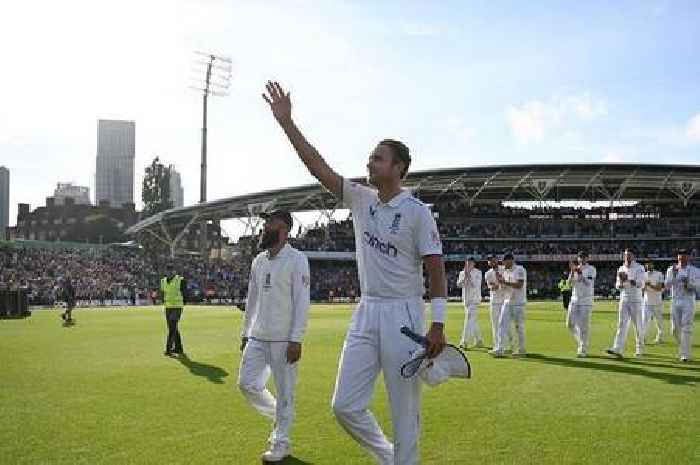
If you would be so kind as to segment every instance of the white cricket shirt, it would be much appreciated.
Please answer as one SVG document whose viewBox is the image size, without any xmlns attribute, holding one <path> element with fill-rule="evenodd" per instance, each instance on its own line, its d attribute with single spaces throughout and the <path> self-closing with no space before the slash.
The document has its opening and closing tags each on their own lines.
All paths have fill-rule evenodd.
<svg viewBox="0 0 700 465">
<path fill-rule="evenodd" d="M 695 301 L 697 291 L 700 286 L 700 269 L 694 266 L 689 264 L 685 267 L 679 269 L 674 279 L 673 270 L 679 265 L 675 264 L 667 269 L 665 284 L 666 287 L 671 289 L 672 297 L 674 301 L 684 300 L 691 301 Z M 684 284 L 685 279 L 688 283 L 688 289 Z"/>
<path fill-rule="evenodd" d="M 429 255 L 442 255 L 442 245 L 436 224 L 429 208 L 410 194 L 406 189 L 386 203 L 381 202 L 376 190 L 343 179 L 341 201 L 352 210 L 359 280 L 363 296 L 390 298 L 401 298 L 422 297 L 425 290 L 422 267 L 422 257 Z"/>
<path fill-rule="evenodd" d="M 494 304 L 501 304 L 505 300 L 505 296 L 509 289 L 501 285 L 498 281 L 497 274 L 497 270 L 493 269 L 490 269 L 485 272 L 484 278 L 489 288 L 490 296 L 490 302 Z M 498 273 L 503 274 L 504 267 L 500 266 L 498 268 Z"/>
<path fill-rule="evenodd" d="M 571 273 L 572 292 L 571 297 L 571 302 L 578 305 L 593 305 L 595 288 L 594 286 L 597 273 L 596 268 L 589 264 L 586 264 L 581 267 L 581 273 Z"/>
<path fill-rule="evenodd" d="M 527 274 L 525 268 L 522 266 L 514 263 L 511 269 L 504 268 L 503 275 L 506 282 L 515 282 L 523 280 L 523 286 L 518 289 L 513 287 L 507 286 L 507 290 L 504 301 L 506 303 L 514 305 L 524 305 L 527 301 Z"/>
<path fill-rule="evenodd" d="M 645 282 L 646 272 L 641 264 L 634 261 L 628 267 L 624 264 L 619 267 L 616 279 L 616 288 L 620 290 L 620 301 L 638 302 L 642 302 L 642 288 Z M 620 271 L 627 274 L 627 279 L 624 283 L 620 281 L 619 276 Z M 635 281 L 635 285 L 630 284 L 633 279 Z"/>
<path fill-rule="evenodd" d="M 248 294 L 248 299 L 243 327 L 242 336 L 270 342 L 283 341 L 302 342 L 306 328 L 310 303 L 310 278 L 308 258 L 301 252 L 286 243 L 274 258 L 270 258 L 267 251 L 262 252 L 256 256 L 251 266 Z"/>
<path fill-rule="evenodd" d="M 644 301 L 647 305 L 654 306 L 662 305 L 662 291 L 657 291 L 645 286 L 644 291 Z M 656 286 L 660 284 L 664 285 L 664 278 L 663 274 L 659 271 L 654 270 L 646 273 L 646 283 Z"/>
<path fill-rule="evenodd" d="M 476 269 L 472 269 L 469 274 L 469 279 L 465 278 L 466 274 L 464 269 L 460 271 L 456 285 L 462 288 L 462 300 L 465 305 L 470 304 L 477 304 L 481 302 L 481 296 L 482 274 L 480 270 Z"/>
</svg>

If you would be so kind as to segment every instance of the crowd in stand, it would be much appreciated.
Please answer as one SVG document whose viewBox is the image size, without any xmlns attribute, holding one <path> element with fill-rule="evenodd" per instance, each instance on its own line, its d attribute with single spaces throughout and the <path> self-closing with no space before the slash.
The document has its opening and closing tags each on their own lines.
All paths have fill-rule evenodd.
<svg viewBox="0 0 700 465">
<path fill-rule="evenodd" d="M 621 215 L 633 215 L 638 218 L 648 217 L 685 218 L 698 214 L 691 206 L 685 207 L 678 204 L 665 205 L 661 206 L 652 204 L 646 205 L 637 204 L 624 206 L 620 205 L 611 206 L 578 207 L 548 206 L 548 205 L 525 208 L 517 206 L 511 206 L 488 204 L 474 204 L 470 207 L 466 202 L 456 201 L 442 202 L 432 208 L 438 212 L 440 217 L 477 218 L 529 218 L 533 215 L 545 215 L 555 219 L 573 217 L 584 218 L 597 215 L 605 218 L 612 214 Z"/>
<path fill-rule="evenodd" d="M 164 268 L 164 259 L 151 257 L 140 250 L 116 248 L 70 249 L 50 249 L 15 247 L 0 247 L 0 283 L 10 287 L 27 288 L 31 305 L 51 305 L 62 298 L 60 294 L 60 280 L 70 278 L 76 292 L 76 299 L 93 305 L 154 300 Z M 187 280 L 189 292 L 193 299 L 204 300 L 214 298 L 240 299 L 244 297 L 248 279 L 247 272 L 240 273 L 241 267 L 237 261 L 212 261 L 207 264 L 196 256 L 183 256 L 175 259 L 177 269 Z"/>
<path fill-rule="evenodd" d="M 496 237 L 524 237 L 535 238 L 543 236 L 562 237 L 584 237 L 599 238 L 614 237 L 622 235 L 637 237 L 693 236 L 700 233 L 700 218 L 690 219 L 648 219 L 643 221 L 626 219 L 613 221 L 604 221 L 600 219 L 572 220 L 561 220 L 553 221 L 548 218 L 530 218 L 526 219 L 500 220 L 485 222 L 482 218 L 477 221 L 443 222 L 439 226 L 442 237 L 464 237 L 473 238 Z"/>
<path fill-rule="evenodd" d="M 641 257 L 671 257 L 677 248 L 688 248 L 693 256 L 700 255 L 700 239 L 637 239 L 626 236 L 628 223 L 635 231 L 658 232 L 657 225 L 686 220 L 694 215 L 679 207 L 657 208 L 648 206 L 642 211 L 633 207 L 619 207 L 614 210 L 619 215 L 656 215 L 655 219 L 644 221 L 623 220 L 614 227 L 616 237 L 589 241 L 577 239 L 582 235 L 600 236 L 610 232 L 612 223 L 604 220 L 546 220 L 531 218 L 532 210 L 498 206 L 474 206 L 467 213 L 483 216 L 473 221 L 440 223 L 444 254 L 483 257 L 510 251 L 517 256 L 556 255 L 571 255 L 583 249 L 594 255 L 600 254 L 617 255 L 627 246 L 637 249 Z M 113 301 L 132 302 L 154 301 L 165 260 L 138 249 L 113 248 L 55 249 L 6 246 L 0 246 L 0 284 L 29 289 L 31 304 L 51 305 L 59 298 L 60 278 L 71 277 L 78 299 L 92 305 L 105 304 Z M 190 296 L 195 301 L 242 301 L 247 293 L 250 264 L 257 251 L 257 236 L 241 237 L 236 246 L 237 253 L 232 260 L 214 260 L 207 262 L 195 255 L 184 255 L 175 259 L 177 269 L 187 280 Z M 357 299 L 360 293 L 355 263 L 351 261 L 321 261 L 311 260 L 311 298 L 317 300 Z M 353 221 L 349 219 L 311 228 L 290 240 L 294 247 L 307 251 L 355 252 Z M 539 297 L 552 297 L 567 263 L 560 260 L 549 263 L 527 262 L 529 294 Z M 614 271 L 619 264 L 614 261 L 599 265 L 596 294 L 613 295 Z M 460 295 L 455 280 L 462 263 L 452 261 L 447 266 L 450 295 Z M 537 213 L 554 215 L 591 214 L 591 210 L 569 209 L 540 209 Z M 576 240 L 546 236 L 569 235 L 573 224 Z M 700 236 L 700 219 L 696 218 L 693 224 Z M 498 240 L 499 237 L 517 237 L 521 240 Z M 658 218 L 661 213 L 665 217 L 678 217 L 667 221 Z M 483 219 L 490 216 L 499 216 L 489 223 Z M 586 224 L 585 234 L 580 225 Z"/>
<path fill-rule="evenodd" d="M 597 241 L 573 241 L 559 242 L 547 240 L 543 241 L 502 241 L 462 241 L 444 240 L 443 245 L 444 254 L 472 254 L 476 255 L 501 254 L 506 250 L 516 255 L 568 255 L 575 254 L 583 248 L 591 254 L 603 254 L 610 255 L 621 254 L 625 247 L 629 247 L 636 250 L 644 257 L 654 258 L 659 257 L 670 257 L 680 248 L 689 249 L 693 256 L 697 256 L 700 249 L 700 240 L 676 240 L 658 241 L 636 240 L 621 240 Z"/>
</svg>

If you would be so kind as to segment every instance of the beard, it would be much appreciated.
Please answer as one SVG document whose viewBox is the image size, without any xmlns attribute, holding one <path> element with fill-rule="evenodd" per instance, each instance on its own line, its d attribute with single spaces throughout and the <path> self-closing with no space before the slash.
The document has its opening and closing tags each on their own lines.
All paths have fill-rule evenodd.
<svg viewBox="0 0 700 465">
<path fill-rule="evenodd" d="M 264 231 L 260 238 L 258 245 L 260 249 L 268 249 L 272 247 L 278 243 L 279 237 L 278 231 L 270 230 L 272 231 Z"/>
</svg>

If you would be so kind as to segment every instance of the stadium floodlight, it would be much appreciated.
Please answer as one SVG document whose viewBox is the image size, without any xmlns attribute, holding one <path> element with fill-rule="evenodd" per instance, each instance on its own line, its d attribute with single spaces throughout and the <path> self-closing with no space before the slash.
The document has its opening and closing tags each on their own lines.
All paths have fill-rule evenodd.
<svg viewBox="0 0 700 465">
<path fill-rule="evenodd" d="M 232 71 L 232 60 L 228 57 L 196 50 L 194 63 L 200 76 L 204 76 L 203 81 L 189 87 L 202 93 L 203 103 L 202 124 L 201 157 L 200 192 L 200 203 L 206 202 L 207 172 L 207 112 L 208 96 L 224 96 L 228 95 Z M 201 231 L 201 248 L 202 252 L 206 252 L 207 234 L 207 222 L 203 221 Z"/>
</svg>

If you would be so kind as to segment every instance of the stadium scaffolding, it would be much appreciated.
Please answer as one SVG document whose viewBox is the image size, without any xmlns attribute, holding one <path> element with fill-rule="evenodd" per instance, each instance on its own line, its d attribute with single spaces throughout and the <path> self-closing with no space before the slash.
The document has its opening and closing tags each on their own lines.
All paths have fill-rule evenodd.
<svg viewBox="0 0 700 465">
<path fill-rule="evenodd" d="M 432 205 L 455 201 L 469 206 L 496 204 L 504 202 L 528 202 L 571 201 L 606 202 L 633 201 L 659 205 L 681 204 L 685 207 L 700 204 L 700 165 L 633 164 L 619 163 L 598 163 L 594 164 L 552 164 L 485 166 L 428 170 L 409 173 L 405 185 L 421 200 Z M 168 210 L 144 219 L 126 230 L 128 235 L 150 234 L 174 250 L 181 239 L 196 222 L 235 219 L 243 223 L 247 233 L 255 231 L 261 222 L 260 213 L 276 208 L 282 208 L 294 212 L 317 211 L 329 219 L 335 210 L 342 208 L 335 197 L 319 184 L 315 183 L 236 196 Z M 353 181 L 364 182 L 364 178 L 354 178 Z"/>
</svg>

